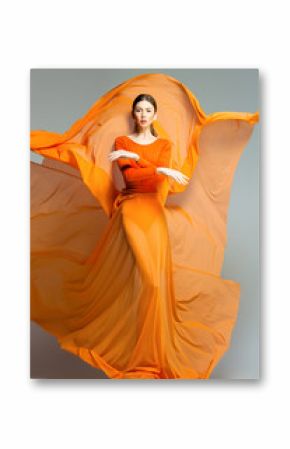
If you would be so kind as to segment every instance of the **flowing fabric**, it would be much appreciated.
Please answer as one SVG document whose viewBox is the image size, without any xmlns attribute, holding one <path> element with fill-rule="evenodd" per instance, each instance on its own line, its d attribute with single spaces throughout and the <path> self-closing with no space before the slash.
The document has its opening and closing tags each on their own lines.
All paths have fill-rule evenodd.
<svg viewBox="0 0 290 449">
<path fill-rule="evenodd" d="M 31 319 L 57 338 L 60 347 L 74 354 L 92 366 L 102 370 L 111 378 L 209 378 L 213 369 L 229 347 L 239 308 L 240 283 L 220 277 L 227 238 L 227 216 L 232 182 L 238 161 L 250 138 L 255 124 L 259 119 L 259 113 L 222 112 L 206 115 L 189 89 L 171 76 L 158 73 L 140 75 L 123 82 L 102 96 L 85 115 L 63 134 L 39 130 L 31 130 L 31 150 L 45 157 L 42 164 L 31 163 Z M 128 137 L 133 125 L 130 110 L 134 98 L 141 93 L 149 93 L 157 100 L 158 117 L 154 125 L 159 139 L 148 145 L 138 144 Z M 156 173 L 157 165 L 178 169 L 191 178 L 188 185 L 182 185 L 165 175 Z M 110 162 L 108 156 L 111 151 L 122 148 L 140 154 L 139 162 L 129 158 Z"/>
</svg>

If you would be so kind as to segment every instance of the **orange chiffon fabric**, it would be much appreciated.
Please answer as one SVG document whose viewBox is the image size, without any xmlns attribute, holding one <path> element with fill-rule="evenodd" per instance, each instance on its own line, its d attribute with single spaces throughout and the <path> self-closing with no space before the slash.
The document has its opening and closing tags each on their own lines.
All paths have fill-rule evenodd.
<svg viewBox="0 0 290 449">
<path fill-rule="evenodd" d="M 31 131 L 31 150 L 45 157 L 42 164 L 31 163 L 31 319 L 57 338 L 60 346 L 95 367 L 102 370 L 111 378 L 209 378 L 214 368 L 229 346 L 239 307 L 240 283 L 220 277 L 227 239 L 226 234 L 227 215 L 231 186 L 238 161 L 251 136 L 255 124 L 259 119 L 259 113 L 222 112 L 206 115 L 189 89 L 173 77 L 159 73 L 140 75 L 123 82 L 102 96 L 85 115 L 62 135 L 42 130 Z M 158 119 L 154 124 L 159 139 L 148 145 L 138 144 L 127 136 L 133 131 L 130 110 L 134 97 L 143 92 L 153 95 L 158 105 Z M 188 185 L 179 184 L 167 176 L 155 173 L 157 165 L 178 169 L 191 178 Z M 115 149 L 124 149 L 140 154 L 139 162 L 127 157 L 111 163 L 107 155 Z"/>
</svg>

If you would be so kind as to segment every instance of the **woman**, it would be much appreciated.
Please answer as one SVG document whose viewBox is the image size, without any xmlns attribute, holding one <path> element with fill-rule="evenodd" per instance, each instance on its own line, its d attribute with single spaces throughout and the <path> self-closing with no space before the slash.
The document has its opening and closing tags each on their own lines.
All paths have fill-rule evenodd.
<svg viewBox="0 0 290 449">
<path fill-rule="evenodd" d="M 31 131 L 31 149 L 49 159 L 44 162 L 49 169 L 47 184 L 44 167 L 34 167 L 32 188 L 34 204 L 32 214 L 32 261 L 31 318 L 58 339 L 60 346 L 78 356 L 94 367 L 102 369 L 110 378 L 209 378 L 213 369 L 229 346 L 232 332 L 237 316 L 240 291 L 238 283 L 220 278 L 226 234 L 226 213 L 231 182 L 238 158 L 250 137 L 254 123 L 258 121 L 258 114 L 222 112 L 206 116 L 189 90 L 174 78 L 161 74 L 145 74 L 123 83 L 104 95 L 82 119 L 77 122 L 63 135 L 41 131 Z M 61 162 L 79 170 L 80 178 L 60 175 Z M 127 111 L 132 104 L 131 118 L 135 127 L 134 132 L 127 134 L 128 126 Z M 94 198 L 86 198 L 81 180 L 88 187 Z M 148 95 L 135 96 L 141 85 Z M 115 134 L 113 151 L 109 151 L 111 134 Z M 119 169 L 114 178 L 114 160 Z M 157 106 L 156 99 L 161 118 L 157 121 Z M 125 181 L 125 187 L 120 191 L 118 186 Z M 97 200 L 100 207 L 93 207 Z M 104 220 L 103 211 L 108 219 Z"/>
</svg>

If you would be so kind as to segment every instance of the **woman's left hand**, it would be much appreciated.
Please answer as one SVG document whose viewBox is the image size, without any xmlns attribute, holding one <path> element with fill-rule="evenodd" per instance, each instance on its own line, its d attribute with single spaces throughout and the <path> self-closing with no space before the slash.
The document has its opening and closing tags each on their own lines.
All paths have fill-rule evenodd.
<svg viewBox="0 0 290 449">
<path fill-rule="evenodd" d="M 115 150 L 109 153 L 109 157 L 108 155 L 109 160 L 113 162 L 119 158 L 127 158 L 132 159 L 137 161 L 139 159 L 139 155 L 136 153 L 130 151 L 119 149 L 120 150 Z"/>
</svg>

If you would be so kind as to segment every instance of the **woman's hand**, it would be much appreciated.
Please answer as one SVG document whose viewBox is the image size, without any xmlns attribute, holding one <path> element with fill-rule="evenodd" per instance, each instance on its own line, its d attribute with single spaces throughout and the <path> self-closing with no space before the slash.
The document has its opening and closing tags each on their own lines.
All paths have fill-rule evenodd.
<svg viewBox="0 0 290 449">
<path fill-rule="evenodd" d="M 111 152 L 110 152 L 108 157 L 110 161 L 114 161 L 118 159 L 119 158 L 127 158 L 132 159 L 137 161 L 138 160 L 140 156 L 136 153 L 129 151 L 121 149 L 117 150 L 115 150 Z"/>
<path fill-rule="evenodd" d="M 165 167 L 157 167 L 156 171 L 158 172 L 156 173 L 160 173 L 171 177 L 177 182 L 184 185 L 188 183 L 189 181 L 189 177 L 185 175 L 181 172 L 175 169 L 173 169 Z"/>
</svg>

